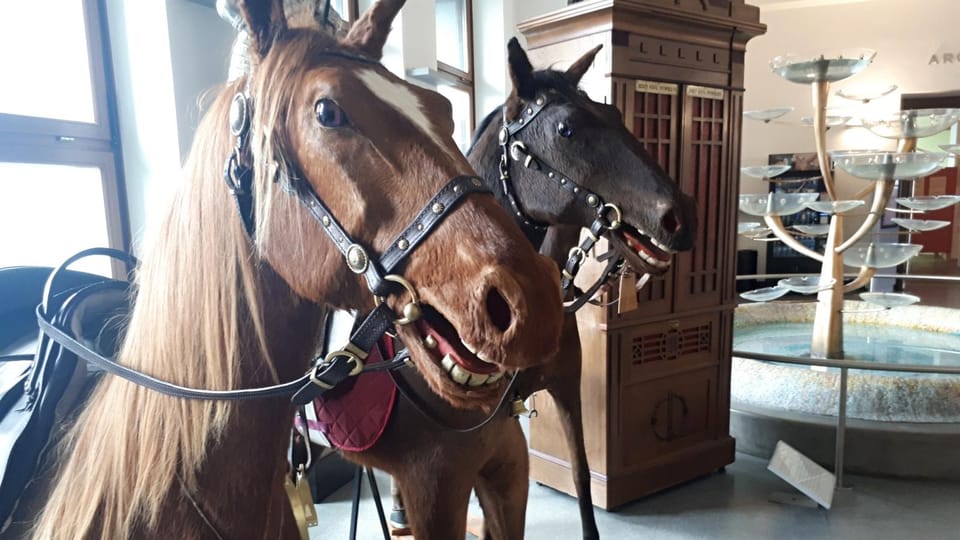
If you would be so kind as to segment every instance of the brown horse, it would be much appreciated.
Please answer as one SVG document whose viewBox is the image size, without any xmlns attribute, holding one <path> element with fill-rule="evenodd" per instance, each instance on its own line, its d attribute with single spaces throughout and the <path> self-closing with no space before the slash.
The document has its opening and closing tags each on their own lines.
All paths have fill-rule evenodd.
<svg viewBox="0 0 960 540">
<path fill-rule="evenodd" d="M 566 71 L 534 71 L 525 53 L 515 39 L 508 44 L 513 91 L 506 103 L 486 117 L 479 128 L 468 157 L 525 231 L 562 269 L 568 261 L 570 248 L 578 243 L 581 228 L 593 226 L 600 215 L 618 215 L 622 223 L 602 228 L 603 234 L 632 268 L 643 273 L 662 274 L 669 268 L 673 252 L 690 248 L 697 222 L 696 205 L 656 163 L 625 128 L 617 108 L 591 101 L 577 86 L 600 48 L 589 51 Z M 401 399 L 382 442 L 363 453 L 345 453 L 350 460 L 384 469 L 396 478 L 400 499 L 394 503 L 405 510 L 413 535 L 419 539 L 463 538 L 470 488 L 475 488 L 485 515 L 486 539 L 520 539 L 523 534 L 528 485 L 527 446 L 517 421 L 505 413 L 480 429 L 465 433 L 445 428 L 419 414 L 418 407 Z M 518 373 L 514 397 L 523 398 L 545 388 L 554 399 L 562 416 L 580 505 L 584 538 L 598 538 L 592 505 L 580 407 L 580 344 L 575 315 L 566 315 L 560 351 L 544 364 Z M 520 141 L 523 149 L 514 149 L 505 168 L 501 167 L 505 147 L 501 120 L 516 130 L 505 142 Z M 441 398 L 432 398 L 428 408 L 436 414 L 445 408 Z M 443 467 L 434 467 L 434 456 L 442 456 Z M 509 179 L 506 191 L 500 177 L 506 172 Z M 451 422 L 455 412 L 448 407 L 445 416 Z M 601 210 L 604 201 L 618 208 Z"/>
<path fill-rule="evenodd" d="M 349 271 L 324 228 L 331 226 L 290 193 L 291 181 L 321 198 L 355 243 L 384 254 L 427 201 L 453 178 L 472 171 L 453 143 L 450 105 L 438 94 L 404 83 L 378 63 L 391 22 L 403 1 L 383 0 L 370 9 L 341 42 L 314 30 L 287 28 L 282 0 L 248 1 L 241 6 L 253 49 L 252 74 L 226 86 L 201 123 L 186 169 L 186 181 L 165 216 L 139 270 L 137 295 L 118 361 L 155 377 L 193 388 L 234 389 L 287 381 L 305 372 L 314 347 L 321 304 L 368 311 L 375 304 L 359 274 Z M 294 538 L 299 534 L 282 487 L 293 408 L 287 398 L 232 402 L 184 400 L 164 395 L 111 376 L 97 386 L 69 435 L 60 444 L 60 462 L 50 492 L 33 498 L 43 508 L 31 530 L 35 538 Z M 514 371 L 554 355 L 561 325 L 560 299 L 549 261 L 539 258 L 492 196 L 469 194 L 412 252 L 402 270 L 432 315 L 423 319 L 450 340 L 477 344 L 462 356 Z M 253 173 L 252 236 L 248 236 L 224 182 L 223 163 L 236 146 Z M 398 329 L 415 354 L 416 366 L 434 390 L 443 393 L 450 383 L 438 357 L 421 345 L 419 331 L 410 325 Z M 231 97 L 247 95 L 253 110 L 247 140 L 236 141 L 227 128 Z M 503 381 L 460 392 L 461 404 L 487 403 L 506 386 Z M 391 296 L 387 303 L 396 306 L 403 300 Z"/>
</svg>

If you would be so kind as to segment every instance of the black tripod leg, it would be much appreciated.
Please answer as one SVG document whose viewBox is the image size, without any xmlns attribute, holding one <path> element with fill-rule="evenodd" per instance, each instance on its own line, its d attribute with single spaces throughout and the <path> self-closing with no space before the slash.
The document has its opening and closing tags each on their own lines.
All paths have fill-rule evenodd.
<svg viewBox="0 0 960 540">
<path fill-rule="evenodd" d="M 376 507 L 382 531 L 384 536 L 384 540 L 390 540 L 390 533 L 386 521 L 379 490 L 376 480 L 374 476 L 374 471 L 370 468 L 366 468 L 366 472 L 369 482 L 371 491 Z"/>
<path fill-rule="evenodd" d="M 363 468 L 357 465 L 354 477 L 354 490 L 351 514 L 350 537 L 349 535 L 350 540 L 356 540 L 360 499 L 361 493 Z"/>
</svg>

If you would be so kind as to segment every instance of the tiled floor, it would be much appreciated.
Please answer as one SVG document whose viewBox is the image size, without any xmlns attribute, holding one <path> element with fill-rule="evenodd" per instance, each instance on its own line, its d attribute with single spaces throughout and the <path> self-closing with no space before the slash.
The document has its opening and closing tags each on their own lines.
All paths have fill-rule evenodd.
<svg viewBox="0 0 960 540">
<path fill-rule="evenodd" d="M 596 511 L 602 538 L 620 540 L 645 539 L 772 539 L 915 540 L 960 538 L 960 482 L 927 482 L 846 476 L 853 489 L 839 492 L 831 510 L 786 506 L 768 501 L 771 492 L 791 490 L 787 485 L 767 470 L 765 461 L 739 453 L 736 462 L 727 468 L 726 473 L 709 476 L 666 491 L 626 506 L 615 512 Z M 551 489 L 533 484 L 527 514 L 526 540 L 562 540 L 579 538 L 579 520 L 574 499 Z M 351 492 L 348 485 L 318 507 L 319 518 L 324 527 L 311 530 L 312 539 L 348 539 Z M 358 539 L 381 539 L 372 502 L 365 490 Z M 382 476 L 379 484 L 386 489 L 388 480 Z"/>
</svg>

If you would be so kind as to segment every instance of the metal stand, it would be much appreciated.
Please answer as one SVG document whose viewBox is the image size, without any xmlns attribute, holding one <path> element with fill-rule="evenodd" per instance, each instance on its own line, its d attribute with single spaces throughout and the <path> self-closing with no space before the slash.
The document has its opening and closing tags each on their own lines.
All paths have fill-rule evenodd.
<svg viewBox="0 0 960 540">
<path fill-rule="evenodd" d="M 840 369 L 840 384 L 837 423 L 837 428 L 835 440 L 835 464 L 834 473 L 836 477 L 836 489 L 840 490 L 845 488 L 843 478 L 845 443 L 846 412 L 847 396 L 848 368 L 844 367 Z"/>
<path fill-rule="evenodd" d="M 372 469 L 357 466 L 354 478 L 354 485 L 350 529 L 350 540 L 356 540 L 359 510 L 362 486 L 362 475 L 366 472 L 370 487 L 372 497 L 376 507 L 384 539 L 385 540 L 390 540 L 390 535 L 380 497 L 380 493 Z"/>
</svg>

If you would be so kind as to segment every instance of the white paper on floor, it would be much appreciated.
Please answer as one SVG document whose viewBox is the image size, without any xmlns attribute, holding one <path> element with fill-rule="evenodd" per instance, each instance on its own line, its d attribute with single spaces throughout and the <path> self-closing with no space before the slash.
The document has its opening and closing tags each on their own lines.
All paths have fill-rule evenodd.
<svg viewBox="0 0 960 540">
<path fill-rule="evenodd" d="M 782 441 L 778 442 L 767 468 L 801 492 L 827 509 L 831 508 L 835 485 L 835 475 L 822 467 L 798 451 Z"/>
</svg>

